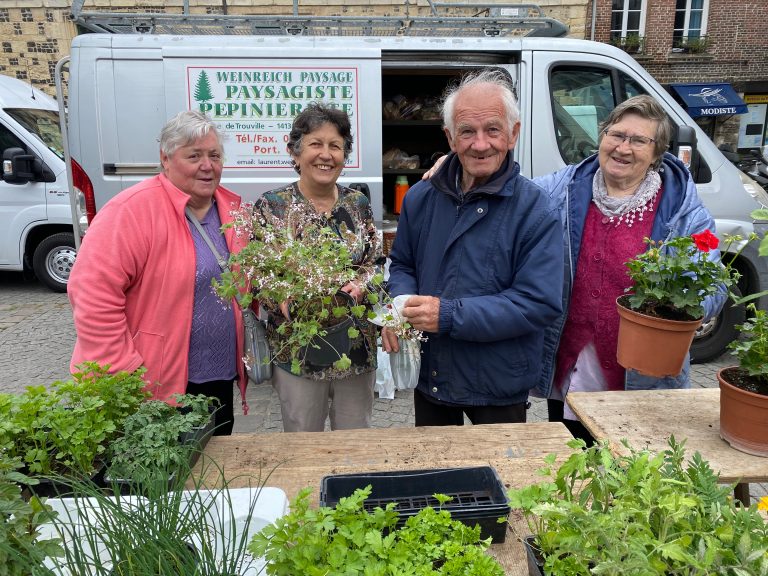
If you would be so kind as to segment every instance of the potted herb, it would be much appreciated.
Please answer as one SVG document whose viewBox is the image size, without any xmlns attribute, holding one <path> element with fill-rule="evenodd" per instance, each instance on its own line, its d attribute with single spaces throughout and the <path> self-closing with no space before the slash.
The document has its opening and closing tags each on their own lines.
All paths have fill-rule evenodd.
<svg viewBox="0 0 768 576">
<path fill-rule="evenodd" d="M 709 230 L 700 233 L 658 242 L 646 239 L 649 246 L 645 252 L 625 263 L 633 283 L 625 295 L 617 298 L 617 307 L 620 318 L 617 359 L 622 366 L 653 376 L 661 377 L 679 374 L 696 330 L 701 324 L 704 313 L 703 302 L 705 298 L 726 290 L 738 280 L 738 273 L 711 257 L 720 242 Z M 740 237 L 729 237 L 728 242 L 740 241 Z"/>
<path fill-rule="evenodd" d="M 550 481 L 508 491 L 510 505 L 526 517 L 533 536 L 527 545 L 543 559 L 542 575 L 636 574 L 667 576 L 698 574 L 760 574 L 768 568 L 768 524 L 755 505 L 747 508 L 736 504 L 731 495 L 732 487 L 718 485 L 718 478 L 697 452 L 686 462 L 684 445 L 669 439 L 669 449 L 659 455 L 631 449 L 629 456 L 614 456 L 605 442 L 576 452 L 556 470 L 544 470 Z M 584 448 L 583 440 L 574 440 L 570 445 L 575 448 Z"/>
<path fill-rule="evenodd" d="M 254 297 L 269 310 L 277 312 L 284 303 L 289 303 L 288 316 L 273 314 L 279 321 L 270 337 L 272 359 L 289 364 L 292 372 L 298 374 L 309 355 L 322 348 L 328 348 L 332 359 L 326 363 L 342 370 L 352 365 L 348 355 L 350 339 L 358 338 L 361 329 L 369 329 L 361 321 L 367 318 L 370 306 L 378 301 L 376 288 L 383 278 L 373 270 L 363 270 L 355 266 L 347 243 L 321 219 L 309 215 L 293 204 L 287 208 L 286 225 L 263 221 L 260 213 L 254 213 L 252 205 L 246 205 L 236 213 L 232 225 L 238 234 L 251 239 L 243 249 L 230 257 L 230 272 L 225 272 L 215 287 L 221 298 L 239 297 L 242 306 L 248 306 Z M 354 280 L 358 281 L 364 271 L 370 290 L 366 303 L 359 304 L 338 294 L 339 288 Z M 281 349 L 274 349 L 277 342 Z"/>
<path fill-rule="evenodd" d="M 263 559 L 251 556 L 247 549 L 248 543 L 258 531 L 284 513 L 287 503 L 285 495 L 280 489 L 263 487 L 260 481 L 251 487 L 232 488 L 226 480 L 220 488 L 206 489 L 199 478 L 186 484 L 177 482 L 168 490 L 168 479 L 158 475 L 145 484 L 143 495 L 111 495 L 92 483 L 78 481 L 73 484 L 75 497 L 48 500 L 58 514 L 45 528 L 59 537 L 64 545 L 64 553 L 57 558 L 50 559 L 49 564 L 55 574 L 98 574 L 104 576 L 169 575 L 205 574 L 227 576 L 258 574 L 263 570 Z"/>
<path fill-rule="evenodd" d="M 50 507 L 34 495 L 26 501 L 22 495 L 22 485 L 35 484 L 34 480 L 26 476 L 19 471 L 21 464 L 17 459 L 10 459 L 0 452 L 0 576 L 24 576 L 43 573 L 41 568 L 46 557 L 61 556 L 63 552 L 58 539 L 41 535 L 39 529 L 41 525 L 52 520 L 55 516 Z"/>
<path fill-rule="evenodd" d="M 754 304 L 748 304 L 749 317 L 745 323 L 736 327 L 741 333 L 741 337 L 728 345 L 738 360 L 738 366 L 722 368 L 717 375 L 720 388 L 720 434 L 732 447 L 745 452 L 764 457 L 768 456 L 768 315 L 765 310 L 758 309 Z M 754 210 L 750 216 L 756 220 L 768 220 L 768 209 Z M 758 250 L 760 256 L 768 256 L 768 236 L 764 236 L 761 240 Z M 752 301 L 767 294 L 762 292 L 746 296 L 736 301 L 738 304 Z"/>
<path fill-rule="evenodd" d="M 177 395 L 173 397 L 179 406 L 173 406 L 160 400 L 148 400 L 142 403 L 135 412 L 125 419 L 120 437 L 110 444 L 108 465 L 105 480 L 108 486 L 124 491 L 130 491 L 130 486 L 145 484 L 158 475 L 167 475 L 173 480 L 176 471 L 193 466 L 203 447 L 200 442 L 207 439 L 213 431 L 214 416 L 211 410 L 211 398 L 201 395 Z"/>
<path fill-rule="evenodd" d="M 118 435 L 124 419 L 136 410 L 146 396 L 142 369 L 133 373 L 121 372 L 109 375 L 106 368 L 93 363 L 85 363 L 70 381 L 55 381 L 49 386 L 31 386 L 21 395 L 0 395 L 0 447 L 9 458 L 17 457 L 22 461 L 28 474 L 40 477 L 53 476 L 93 475 L 100 468 L 108 446 Z M 40 483 L 35 488 L 39 494 L 46 483 Z"/>
<path fill-rule="evenodd" d="M 291 504 L 289 513 L 257 534 L 248 546 L 252 554 L 266 557 L 266 574 L 272 576 L 294 576 L 300 574 L 347 574 L 386 575 L 392 574 L 447 575 L 463 575 L 474 574 L 486 576 L 503 575 L 503 570 L 496 560 L 485 553 L 491 540 L 480 540 L 480 526 L 471 528 L 452 518 L 449 512 L 427 506 L 408 519 L 403 527 L 397 528 L 398 515 L 394 503 L 367 512 L 363 502 L 370 494 L 370 486 L 341 499 L 336 506 L 309 509 L 309 489 L 303 489 Z M 450 498 L 435 494 L 439 502 L 444 503 Z"/>
</svg>

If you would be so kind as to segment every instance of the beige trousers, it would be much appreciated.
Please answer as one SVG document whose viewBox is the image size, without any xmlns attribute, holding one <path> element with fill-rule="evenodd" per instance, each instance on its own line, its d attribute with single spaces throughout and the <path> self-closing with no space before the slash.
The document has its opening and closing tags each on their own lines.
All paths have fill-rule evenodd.
<svg viewBox="0 0 768 576">
<path fill-rule="evenodd" d="M 330 416 L 331 430 L 366 428 L 371 426 L 374 395 L 375 371 L 339 380 L 312 380 L 297 376 L 276 366 L 273 371 L 272 382 L 280 401 L 284 432 L 323 432 L 326 420 Z"/>
</svg>

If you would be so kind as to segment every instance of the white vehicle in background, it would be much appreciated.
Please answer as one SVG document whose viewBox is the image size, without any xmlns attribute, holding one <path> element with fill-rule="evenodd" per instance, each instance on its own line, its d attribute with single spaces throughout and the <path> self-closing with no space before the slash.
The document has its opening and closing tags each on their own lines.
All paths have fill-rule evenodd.
<svg viewBox="0 0 768 576">
<path fill-rule="evenodd" d="M 582 160 L 598 148 L 598 125 L 619 102 L 638 94 L 650 94 L 662 104 L 676 128 L 670 151 L 687 161 L 703 201 L 716 220 L 718 235 L 764 233 L 766 223 L 752 221 L 751 211 L 768 203 L 768 194 L 726 159 L 670 94 L 631 57 L 618 48 L 590 41 L 547 37 L 459 36 L 377 35 L 362 36 L 324 35 L 322 29 L 300 34 L 205 36 L 138 34 L 86 34 L 74 38 L 69 62 L 68 143 L 73 183 L 73 203 L 81 236 L 96 212 L 118 192 L 158 172 L 157 134 L 166 121 L 182 110 L 193 109 L 208 113 L 226 137 L 226 157 L 221 183 L 249 200 L 296 178 L 284 146 L 292 119 L 305 103 L 316 99 L 333 102 L 351 115 L 355 145 L 339 182 L 368 193 L 376 221 L 395 220 L 395 183 L 405 177 L 414 185 L 434 159 L 448 149 L 439 118 L 439 96 L 465 71 L 491 65 L 508 70 L 522 106 L 522 128 L 514 154 L 523 174 L 532 178 Z M 702 328 L 691 350 L 694 359 L 702 362 L 720 355 L 736 334 L 734 324 L 744 320 L 744 308 L 727 305 L 720 315 Z M 739 286 L 744 294 L 768 290 L 768 263 L 751 243 L 733 263 L 742 275 Z M 301 23 L 309 30 L 312 18 Z"/>
<path fill-rule="evenodd" d="M 54 291 L 64 292 L 76 254 L 62 137 L 60 129 L 58 104 L 54 99 L 26 82 L 0 74 L 0 176 L 0 270 L 33 271 L 39 280 Z"/>
</svg>

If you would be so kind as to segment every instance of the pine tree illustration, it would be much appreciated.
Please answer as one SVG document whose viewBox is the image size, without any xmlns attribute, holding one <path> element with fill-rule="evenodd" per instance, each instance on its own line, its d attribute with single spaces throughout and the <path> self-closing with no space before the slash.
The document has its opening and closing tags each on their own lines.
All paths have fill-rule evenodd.
<svg viewBox="0 0 768 576">
<path fill-rule="evenodd" d="M 195 101 L 204 102 L 213 98 L 207 73 L 203 70 L 198 77 L 198 78 L 194 94 Z"/>
</svg>

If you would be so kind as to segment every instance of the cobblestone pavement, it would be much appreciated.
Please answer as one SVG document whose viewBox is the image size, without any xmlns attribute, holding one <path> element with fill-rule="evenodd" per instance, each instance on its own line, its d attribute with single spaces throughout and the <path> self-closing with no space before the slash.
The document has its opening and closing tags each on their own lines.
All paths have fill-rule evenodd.
<svg viewBox="0 0 768 576">
<path fill-rule="evenodd" d="M 70 309 L 66 294 L 54 293 L 35 281 L 25 281 L 21 274 L 0 272 L 0 392 L 19 393 L 28 385 L 45 384 L 69 377 L 68 366 L 75 338 Z M 257 432 L 280 432 L 282 428 L 279 404 L 271 385 L 249 386 L 247 396 L 250 412 L 248 417 L 236 412 L 234 433 Z M 381 428 L 413 426 L 412 392 L 397 391 L 393 400 L 376 398 L 372 426 Z M 727 354 L 712 362 L 692 366 L 692 386 L 716 387 L 715 373 L 718 369 L 734 362 Z M 532 422 L 547 420 L 546 402 L 533 398 L 527 419 Z M 752 484 L 751 491 L 752 496 L 768 494 L 768 484 Z"/>
</svg>

